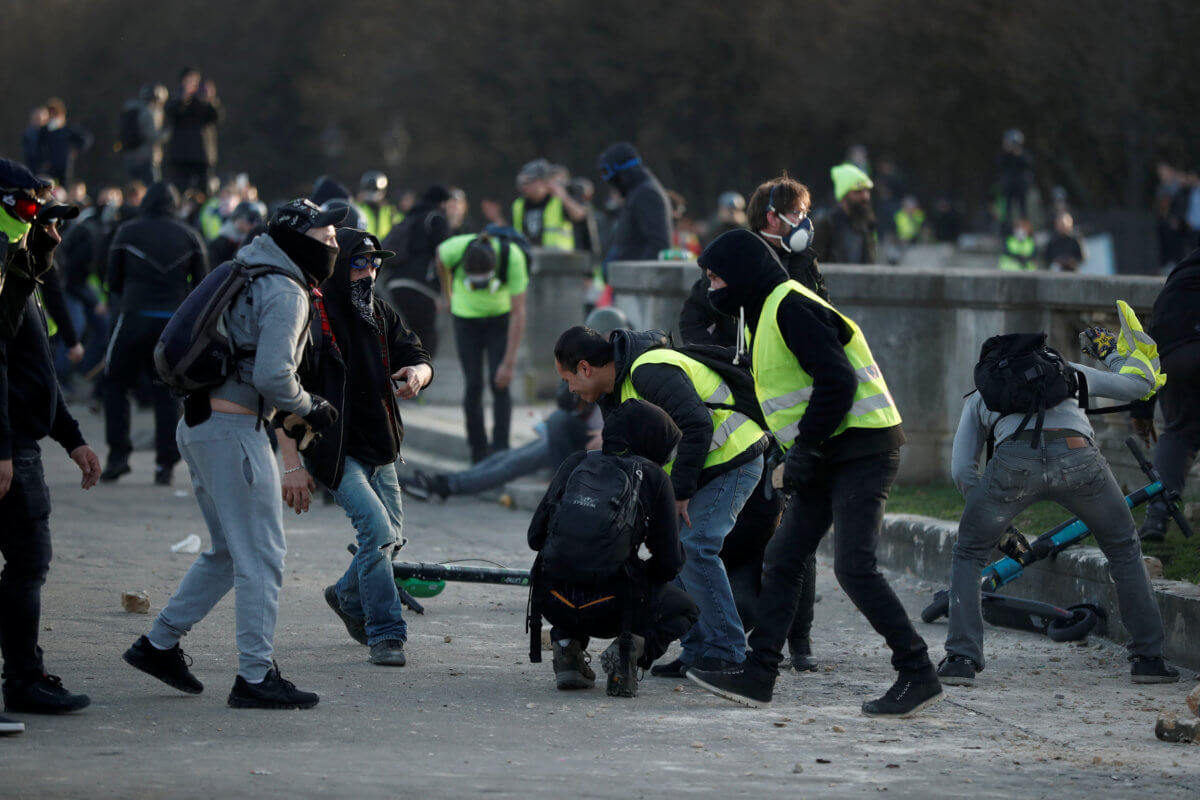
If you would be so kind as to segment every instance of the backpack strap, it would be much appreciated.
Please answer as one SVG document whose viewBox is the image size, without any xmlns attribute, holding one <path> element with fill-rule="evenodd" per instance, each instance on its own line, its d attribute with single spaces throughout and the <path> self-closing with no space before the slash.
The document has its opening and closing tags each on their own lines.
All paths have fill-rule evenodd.
<svg viewBox="0 0 1200 800">
<path fill-rule="evenodd" d="M 509 237 L 501 235 L 496 237 L 499 242 L 499 258 L 497 272 L 497 277 L 502 287 L 507 286 L 510 253 L 510 249 L 515 246 Z"/>
<path fill-rule="evenodd" d="M 526 629 L 529 634 L 529 655 L 530 663 L 541 663 L 542 659 L 541 650 L 542 613 L 541 602 L 542 584 L 544 577 L 540 553 L 536 558 L 530 572 L 531 579 L 526 612 Z"/>
<path fill-rule="evenodd" d="M 1089 398 L 1087 379 L 1085 374 L 1077 370 L 1076 375 L 1078 383 L 1078 396 L 1080 408 L 1084 410 L 1087 415 L 1100 415 L 1124 412 L 1134 408 L 1134 403 L 1128 403 L 1115 406 L 1094 409 L 1088 408 Z"/>
</svg>

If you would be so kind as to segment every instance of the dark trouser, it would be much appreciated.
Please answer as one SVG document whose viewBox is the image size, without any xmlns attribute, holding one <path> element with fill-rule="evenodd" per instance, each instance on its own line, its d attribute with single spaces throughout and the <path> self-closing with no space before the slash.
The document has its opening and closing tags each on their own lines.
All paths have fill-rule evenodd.
<svg viewBox="0 0 1200 800">
<path fill-rule="evenodd" d="M 170 167 L 170 181 L 182 195 L 191 187 L 207 193 L 207 185 L 212 169 L 207 163 L 187 162 L 171 162 Z"/>
<path fill-rule="evenodd" d="M 783 508 L 783 496 L 780 490 L 774 490 L 767 496 L 772 470 L 768 469 L 738 517 L 734 527 L 725 539 L 725 546 L 721 553 L 744 630 L 750 631 L 755 625 L 758 600 L 762 586 L 764 554 L 768 543 L 778 526 Z M 815 604 L 815 554 L 805 563 L 797 609 L 787 638 L 789 653 L 793 656 L 811 654 L 810 636 Z"/>
<path fill-rule="evenodd" d="M 570 639 L 578 640 L 585 649 L 590 637 L 613 639 L 621 634 L 621 601 L 617 591 L 582 590 L 550 582 L 541 604 L 543 616 L 552 624 L 551 641 Z M 649 586 L 646 596 L 636 603 L 633 613 L 632 632 L 645 638 L 645 646 L 638 665 L 646 669 L 666 651 L 672 642 L 686 634 L 699 617 L 698 608 L 689 595 L 673 584 L 656 584 Z"/>
<path fill-rule="evenodd" d="M 158 381 L 153 363 L 153 349 L 168 319 L 142 316 L 136 313 L 122 313 L 116 324 L 109 345 L 104 392 L 104 403 L 109 462 L 127 460 L 133 448 L 130 436 L 131 422 L 131 408 L 129 393 L 140 381 L 146 372 L 155 377 L 151 388 L 155 417 L 156 464 L 163 467 L 172 467 L 180 458 L 174 430 L 180 414 L 180 404 L 165 385 Z"/>
<path fill-rule="evenodd" d="M 437 325 L 437 308 L 436 301 L 426 294 L 414 289 L 400 287 L 391 290 L 392 303 L 412 331 L 417 334 L 423 346 L 432 359 L 436 354 L 438 342 Z"/>
<path fill-rule="evenodd" d="M 52 553 L 48 521 L 50 510 L 49 492 L 44 480 L 40 452 L 36 449 L 19 449 L 13 453 L 13 477 L 10 490 L 0 501 L 0 552 L 5 560 L 0 576 L 0 651 L 4 657 L 3 675 L 5 679 L 20 679 L 43 674 L 42 651 L 38 644 L 40 617 L 40 591 L 46 580 Z"/>
<path fill-rule="evenodd" d="M 778 531 L 767 546 L 755 629 L 748 639 L 754 661 L 774 672 L 782 659 L 781 650 L 796 614 L 805 568 L 832 523 L 834 538 L 834 571 L 841 587 L 876 631 L 884 637 L 892 652 L 892 666 L 901 673 L 932 669 L 925 642 L 915 630 L 903 606 L 877 567 L 876 552 L 886 500 L 899 465 L 898 449 L 847 461 L 824 465 L 817 480 L 791 496 Z"/>
<path fill-rule="evenodd" d="M 556 470 L 566 456 L 585 447 L 587 438 L 586 422 L 576 415 L 557 408 L 546 421 L 546 434 L 522 446 L 494 453 L 464 471 L 447 475 L 446 482 L 451 494 L 475 494 L 496 487 L 544 468 Z"/>
<path fill-rule="evenodd" d="M 1200 341 L 1181 346 L 1162 357 L 1162 369 L 1168 376 L 1168 381 L 1158 393 L 1158 401 L 1164 420 L 1164 426 L 1154 452 L 1154 464 L 1167 488 L 1182 492 L 1187 474 L 1200 451 L 1200 407 L 1196 404 L 1200 395 Z M 1153 501 L 1148 509 L 1147 520 L 1166 527 L 1168 513 L 1165 503 Z"/>
<path fill-rule="evenodd" d="M 142 181 L 147 187 L 161 180 L 161 165 L 157 165 L 151 160 L 147 160 L 134 163 L 127 163 L 126 168 L 127 172 L 132 179 Z"/>
<path fill-rule="evenodd" d="M 507 449 L 509 445 L 512 408 L 511 394 L 508 388 L 498 389 L 493 382 L 506 350 L 510 314 L 504 314 L 495 317 L 475 318 L 454 317 L 454 328 L 458 354 L 465 381 L 463 404 L 472 463 L 477 463 L 489 454 L 488 440 L 484 419 L 482 400 L 484 388 L 484 357 L 486 353 L 487 381 L 493 396 L 493 422 L 492 451 Z"/>
</svg>

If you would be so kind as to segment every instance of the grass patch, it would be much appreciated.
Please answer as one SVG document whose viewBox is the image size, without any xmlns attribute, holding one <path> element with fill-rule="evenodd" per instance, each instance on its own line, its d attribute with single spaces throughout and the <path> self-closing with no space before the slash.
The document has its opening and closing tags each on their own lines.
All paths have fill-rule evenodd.
<svg viewBox="0 0 1200 800">
<path fill-rule="evenodd" d="M 956 488 L 949 484 L 931 484 L 917 487 L 894 487 L 887 503 L 887 512 L 917 514 L 956 522 L 960 517 L 965 503 Z M 1142 549 L 1145 554 L 1159 558 L 1163 564 L 1165 578 L 1200 584 L 1200 533 L 1188 540 L 1173 522 L 1164 541 L 1143 543 Z M 1013 522 L 1030 540 L 1071 517 L 1070 512 L 1051 502 L 1040 502 L 1023 511 Z M 1146 505 L 1133 509 L 1134 520 L 1140 525 L 1146 513 Z M 1082 543 L 1094 546 L 1095 540 L 1090 536 Z M 1188 500 L 1194 501 L 1198 499 L 1189 493 Z M 1200 524 L 1193 522 L 1193 527 L 1200 530 Z"/>
</svg>

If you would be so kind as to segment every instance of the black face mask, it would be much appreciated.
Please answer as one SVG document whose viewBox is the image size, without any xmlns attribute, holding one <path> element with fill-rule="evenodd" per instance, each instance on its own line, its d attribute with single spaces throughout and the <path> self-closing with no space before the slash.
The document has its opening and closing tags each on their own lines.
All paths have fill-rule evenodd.
<svg viewBox="0 0 1200 800">
<path fill-rule="evenodd" d="M 269 234 L 284 252 L 301 270 L 312 285 L 320 285 L 332 275 L 339 250 L 337 246 L 331 246 L 289 228 L 272 226 Z"/>
<path fill-rule="evenodd" d="M 732 296 L 732 290 L 728 287 L 716 289 L 708 289 L 708 299 L 713 308 L 719 312 L 728 316 L 737 316 L 741 304 Z"/>
</svg>

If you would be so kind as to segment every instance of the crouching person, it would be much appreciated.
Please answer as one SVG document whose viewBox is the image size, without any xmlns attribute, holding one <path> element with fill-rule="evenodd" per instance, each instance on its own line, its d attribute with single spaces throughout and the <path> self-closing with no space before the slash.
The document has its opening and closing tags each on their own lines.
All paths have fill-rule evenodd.
<svg viewBox="0 0 1200 800">
<path fill-rule="evenodd" d="M 531 661 L 540 662 L 540 628 L 543 615 L 552 625 L 553 668 L 559 690 L 592 688 L 595 678 L 586 649 L 590 637 L 617 638 L 601 656 L 609 696 L 636 697 L 638 668 L 647 668 L 696 623 L 699 609 L 686 592 L 671 583 L 683 566 L 684 556 L 679 538 L 675 495 L 669 477 L 661 468 L 671 457 L 682 435 L 669 416 L 656 406 L 637 399 L 624 402 L 607 417 L 603 430 L 601 451 L 575 452 L 562 463 L 531 521 L 528 536 L 530 547 L 540 553 L 534 564 L 531 612 Z M 637 554 L 644 543 L 651 557 L 644 561 Z"/>
</svg>

